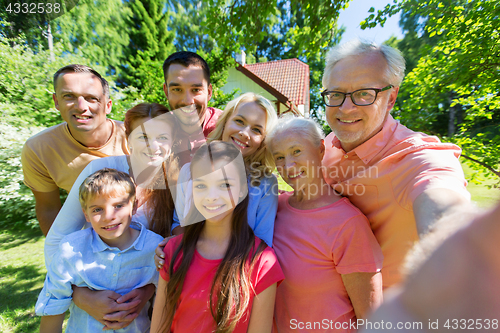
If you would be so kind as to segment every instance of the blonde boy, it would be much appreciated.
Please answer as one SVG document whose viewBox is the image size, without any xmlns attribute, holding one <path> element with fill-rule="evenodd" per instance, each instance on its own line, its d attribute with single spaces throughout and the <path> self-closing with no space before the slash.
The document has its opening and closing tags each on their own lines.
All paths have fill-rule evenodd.
<svg viewBox="0 0 500 333">
<path fill-rule="evenodd" d="M 146 229 L 140 224 L 131 221 L 135 208 L 135 184 L 128 174 L 112 169 L 105 168 L 94 173 L 87 178 L 80 187 L 79 197 L 85 217 L 92 227 L 72 233 L 64 238 L 59 245 L 59 250 L 49 266 L 44 286 L 40 294 L 35 308 L 36 314 L 42 316 L 40 328 L 40 333 L 51 332 L 62 332 L 62 324 L 66 310 L 71 310 L 66 332 L 97 332 L 102 330 L 105 326 L 72 303 L 72 285 L 98 290 L 111 290 L 123 295 L 134 289 L 152 283 L 157 284 L 158 276 L 154 265 L 153 254 L 156 246 L 164 238 Z M 127 327 L 119 332 L 145 332 L 149 331 L 150 321 L 147 313 L 149 306 L 145 306 L 139 316 Z"/>
</svg>

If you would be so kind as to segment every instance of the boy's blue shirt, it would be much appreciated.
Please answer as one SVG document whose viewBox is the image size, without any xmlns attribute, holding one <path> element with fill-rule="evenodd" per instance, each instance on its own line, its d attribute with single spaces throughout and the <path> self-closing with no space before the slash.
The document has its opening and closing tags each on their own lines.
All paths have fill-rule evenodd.
<svg viewBox="0 0 500 333">
<path fill-rule="evenodd" d="M 132 290 L 152 283 L 157 285 L 158 277 L 154 262 L 154 251 L 158 244 L 163 238 L 138 223 L 132 222 L 130 226 L 141 233 L 130 247 L 122 251 L 115 247 L 111 247 L 104 243 L 94 230 L 90 228 L 75 232 L 63 238 L 59 246 L 59 250 L 56 254 L 47 270 L 46 279 L 35 308 L 36 314 L 41 316 L 61 314 L 69 308 L 71 313 L 67 326 L 66 332 L 97 332 L 102 330 L 103 325 L 72 303 L 72 285 L 89 288 L 93 290 L 112 290 L 119 294 L 124 295 Z M 148 306 L 145 306 L 138 318 L 133 321 L 127 328 L 115 332 L 146 332 L 151 325 L 147 314 Z"/>
</svg>

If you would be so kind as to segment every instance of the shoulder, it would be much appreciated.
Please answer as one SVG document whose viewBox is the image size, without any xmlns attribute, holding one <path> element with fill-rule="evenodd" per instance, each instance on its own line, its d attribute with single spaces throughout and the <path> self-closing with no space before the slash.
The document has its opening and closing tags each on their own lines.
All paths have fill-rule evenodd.
<svg viewBox="0 0 500 333">
<path fill-rule="evenodd" d="M 30 148 L 34 150 L 41 148 L 46 146 L 47 140 L 53 141 L 57 143 L 57 139 L 61 140 L 60 139 L 67 136 L 66 133 L 66 124 L 65 122 L 45 129 L 30 137 L 25 143 L 25 148 Z"/>
<path fill-rule="evenodd" d="M 164 251 L 167 256 L 167 252 L 169 254 L 169 258 L 177 248 L 181 242 L 182 240 L 183 234 L 181 234 L 169 239 L 168 243 L 165 245 L 164 250 Z"/>
<path fill-rule="evenodd" d="M 424 155 L 428 153 L 433 154 L 436 152 L 443 153 L 447 152 L 457 157 L 461 154 L 461 149 L 456 145 L 451 143 L 441 142 L 438 137 L 419 132 L 412 131 L 403 125 L 398 123 L 389 142 L 390 149 L 387 154 L 398 153 L 405 156 L 411 154 L 417 153 L 421 155 Z"/>
<path fill-rule="evenodd" d="M 207 110 L 208 111 L 210 112 L 210 116 L 211 115 L 218 117 L 222 114 L 223 111 L 217 108 L 213 107 L 208 107 Z"/>
<path fill-rule="evenodd" d="M 271 265 L 278 261 L 275 253 L 273 249 L 270 246 L 266 245 L 264 249 L 262 251 L 258 256 L 257 261 L 260 262 L 259 266 L 261 266 L 266 263 L 270 264 Z M 253 250 L 251 254 L 258 249 L 260 245 L 260 244 L 264 242 L 259 238 L 257 236 L 253 236 L 255 237 L 255 244 Z"/>
<path fill-rule="evenodd" d="M 277 185 L 277 177 L 273 174 L 269 174 L 271 175 L 266 175 L 260 178 L 260 182 L 259 186 L 252 186 L 251 183 L 251 178 L 248 178 L 248 183 L 250 192 L 252 189 L 258 189 L 266 191 L 270 188 Z"/>
<path fill-rule="evenodd" d="M 160 235 L 148 229 L 143 225 L 139 225 L 141 226 L 141 230 L 144 234 L 146 244 L 150 246 L 151 247 L 156 248 L 158 245 L 164 238 Z"/>
<path fill-rule="evenodd" d="M 118 135 L 125 135 L 125 126 L 123 122 L 118 120 L 110 119 L 114 125 L 115 130 L 116 129 L 115 133 Z"/>
</svg>

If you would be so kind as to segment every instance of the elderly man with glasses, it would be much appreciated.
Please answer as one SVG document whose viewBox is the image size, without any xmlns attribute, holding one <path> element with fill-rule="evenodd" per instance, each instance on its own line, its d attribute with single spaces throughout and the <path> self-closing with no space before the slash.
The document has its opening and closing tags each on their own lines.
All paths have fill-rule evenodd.
<svg viewBox="0 0 500 333">
<path fill-rule="evenodd" d="M 373 231 L 383 251 L 384 263 L 382 270 L 384 289 L 401 280 L 400 268 L 406 254 L 413 244 L 424 234 L 430 232 L 437 222 L 469 204 L 470 196 L 466 189 L 466 183 L 458 158 L 461 152 L 459 146 L 440 142 L 438 138 L 411 131 L 393 118 L 390 113 L 395 103 L 405 70 L 405 62 L 399 51 L 385 45 L 379 46 L 355 40 L 332 49 L 328 54 L 323 79 L 325 90 L 321 93 L 326 106 L 326 120 L 333 131 L 325 140 L 326 151 L 323 161 L 325 179 L 339 193 L 347 197 L 368 217 Z"/>
</svg>

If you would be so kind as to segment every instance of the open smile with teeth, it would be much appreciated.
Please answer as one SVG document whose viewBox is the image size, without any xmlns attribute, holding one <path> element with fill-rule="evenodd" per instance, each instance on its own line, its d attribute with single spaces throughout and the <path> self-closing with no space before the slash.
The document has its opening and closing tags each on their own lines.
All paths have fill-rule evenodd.
<svg viewBox="0 0 500 333">
<path fill-rule="evenodd" d="M 102 229 L 107 230 L 112 230 L 117 228 L 121 223 L 117 223 L 119 224 L 115 224 L 104 227 L 102 227 Z"/>
<path fill-rule="evenodd" d="M 153 154 L 145 153 L 143 154 L 150 158 L 162 158 L 162 154 L 158 153 Z"/>
<path fill-rule="evenodd" d="M 239 148 L 243 149 L 248 147 L 248 145 L 238 140 L 233 137 L 232 136 L 232 140 Z"/>
<path fill-rule="evenodd" d="M 288 177 L 288 178 L 293 180 L 294 179 L 300 176 L 305 172 L 303 171 L 302 171 L 297 174 L 293 175 L 289 174 Z"/>
<path fill-rule="evenodd" d="M 216 211 L 223 207 L 224 206 L 226 205 L 219 205 L 217 206 L 204 206 L 205 209 L 209 211 Z"/>
<path fill-rule="evenodd" d="M 91 119 L 91 117 L 89 116 L 84 116 L 76 115 L 74 116 L 78 119 L 85 120 Z"/>
<path fill-rule="evenodd" d="M 354 123 L 360 121 L 360 119 L 352 120 L 337 119 L 341 122 L 344 123 Z"/>
<path fill-rule="evenodd" d="M 195 106 L 192 106 L 188 107 L 182 107 L 180 108 L 182 112 L 187 113 L 185 114 L 190 114 L 194 112 L 195 111 L 197 111 L 197 108 Z"/>
</svg>

